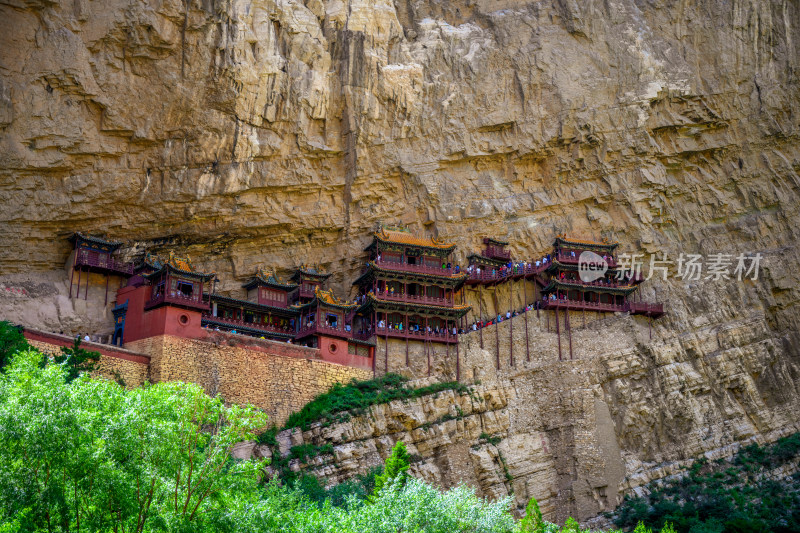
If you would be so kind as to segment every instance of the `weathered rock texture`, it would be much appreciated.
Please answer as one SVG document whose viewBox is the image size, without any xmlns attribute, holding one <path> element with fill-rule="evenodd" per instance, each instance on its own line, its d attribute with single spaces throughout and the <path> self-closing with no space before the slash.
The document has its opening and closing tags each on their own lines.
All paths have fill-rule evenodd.
<svg viewBox="0 0 800 533">
<path fill-rule="evenodd" d="M 0 15 L 0 316 L 59 331 L 111 328 L 98 280 L 93 280 L 88 302 L 68 298 L 64 270 L 71 231 L 100 232 L 135 243 L 125 253 L 174 248 L 221 275 L 221 291 L 232 291 L 261 264 L 287 269 L 303 261 L 320 262 L 340 290 L 349 289 L 371 230 L 378 221 L 407 222 L 420 232 L 453 239 L 461 259 L 487 234 L 509 238 L 516 256 L 529 257 L 545 252 L 555 232 L 619 239 L 624 250 L 652 254 L 761 252 L 765 257 L 758 281 L 650 281 L 645 295 L 669 301 L 669 313 L 647 339 L 640 319 L 623 319 L 631 331 L 594 349 L 595 335 L 576 341 L 587 359 L 560 365 L 541 387 L 542 371 L 521 369 L 501 378 L 511 420 L 542 420 L 556 435 L 558 455 L 541 455 L 554 465 L 555 508 L 589 513 L 589 505 L 570 503 L 568 493 L 591 495 L 599 509 L 614 504 L 614 480 L 653 476 L 688 457 L 751 437 L 767 439 L 798 421 L 798 249 L 800 6 L 792 1 L 596 2 L 505 0 L 199 0 L 153 2 L 1 0 Z M 580 484 L 575 478 L 586 439 L 623 458 L 624 477 L 618 465 L 589 467 Z M 491 373 L 493 356 L 472 351 L 464 369 Z M 515 458 L 537 453 L 537 423 L 532 423 Z M 513 459 L 511 474 L 538 469 L 538 459 Z M 488 495 L 499 484 L 479 482 Z"/>
<path fill-rule="evenodd" d="M 625 315 L 588 318 L 584 328 L 581 313 L 571 313 L 573 360 L 559 361 L 554 316 L 541 313 L 529 312 L 526 353 L 525 316 L 513 318 L 513 338 L 509 321 L 483 329 L 483 349 L 477 332 L 463 336 L 459 351 L 462 380 L 481 383 L 467 396 L 448 392 L 406 403 L 398 401 L 378 407 L 346 423 L 283 434 L 283 452 L 300 443 L 334 444 L 334 455 L 317 458 L 306 469 L 334 484 L 383 462 L 395 441 L 404 440 L 419 458 L 412 473 L 445 486 L 468 482 L 490 498 L 512 494 L 520 512 L 531 497 L 538 499 L 546 516 L 562 521 L 569 515 L 584 519 L 604 510 L 614 509 L 624 492 L 677 472 L 698 456 L 717 458 L 731 455 L 742 443 L 767 442 L 800 430 L 800 398 L 796 367 L 775 344 L 763 320 L 751 319 L 675 335 L 659 324 L 651 341 L 646 320 Z M 405 347 L 389 341 L 389 369 L 416 376 L 427 372 L 427 359 L 420 347 L 410 346 L 409 366 L 405 366 Z M 432 379 L 454 378 L 456 352 L 439 349 L 432 361 Z M 562 333 L 562 355 L 568 359 L 568 337 Z M 382 339 L 378 349 L 378 365 L 385 364 Z"/>
</svg>

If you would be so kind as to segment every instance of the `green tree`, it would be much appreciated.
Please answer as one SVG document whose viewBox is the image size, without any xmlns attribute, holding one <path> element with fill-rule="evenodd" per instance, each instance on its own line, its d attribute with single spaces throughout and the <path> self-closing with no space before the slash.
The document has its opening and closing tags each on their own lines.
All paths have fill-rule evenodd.
<svg viewBox="0 0 800 533">
<path fill-rule="evenodd" d="M 408 476 L 407 472 L 410 466 L 410 458 L 405 445 L 402 441 L 398 441 L 393 447 L 391 455 L 387 458 L 383 472 L 375 476 L 375 486 L 370 501 L 374 502 L 381 491 L 385 487 L 393 484 L 400 487 L 404 486 L 407 480 Z"/>
<path fill-rule="evenodd" d="M 7 321 L 0 321 L 0 370 L 10 363 L 12 356 L 18 352 L 30 347 L 22 332 L 22 328 L 14 325 Z"/>
<path fill-rule="evenodd" d="M 525 533 L 545 533 L 545 523 L 541 512 L 538 503 L 535 498 L 531 498 L 526 507 L 526 516 L 520 520 L 520 530 Z"/>
<path fill-rule="evenodd" d="M 61 347 L 62 353 L 53 357 L 53 361 L 57 364 L 64 364 L 66 371 L 66 382 L 70 383 L 83 373 L 91 373 L 96 367 L 96 363 L 100 360 L 101 354 L 95 351 L 90 351 L 80 347 L 81 342 L 79 338 L 76 338 L 72 347 Z"/>
<path fill-rule="evenodd" d="M 198 385 L 174 382 L 127 391 L 111 381 L 81 377 L 67 385 L 67 369 L 60 365 L 39 366 L 40 354 L 32 349 L 18 353 L 0 379 L 0 522 L 19 520 L 19 531 L 137 531 L 156 530 L 193 531 L 224 514 L 228 500 L 236 498 L 246 499 L 256 493 L 264 462 L 232 460 L 231 451 L 236 443 L 253 438 L 254 432 L 266 424 L 266 416 L 252 407 L 225 407 L 219 399 L 208 397 Z"/>
</svg>

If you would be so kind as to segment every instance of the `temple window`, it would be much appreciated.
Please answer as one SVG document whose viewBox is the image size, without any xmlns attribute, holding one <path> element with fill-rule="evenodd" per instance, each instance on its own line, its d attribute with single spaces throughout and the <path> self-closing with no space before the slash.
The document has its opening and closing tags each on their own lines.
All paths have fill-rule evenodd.
<svg viewBox="0 0 800 533">
<path fill-rule="evenodd" d="M 334 328 L 338 328 L 338 315 L 334 314 L 327 314 L 326 320 L 328 324 L 329 327 Z"/>
<path fill-rule="evenodd" d="M 177 281 L 177 291 L 181 294 L 186 297 L 191 297 L 193 292 L 193 284 L 188 282 L 182 281 Z"/>
</svg>

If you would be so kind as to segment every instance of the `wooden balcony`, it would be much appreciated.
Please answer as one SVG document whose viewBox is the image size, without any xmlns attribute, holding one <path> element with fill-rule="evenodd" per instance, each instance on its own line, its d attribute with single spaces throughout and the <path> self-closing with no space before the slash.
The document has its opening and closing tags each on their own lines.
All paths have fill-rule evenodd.
<svg viewBox="0 0 800 533">
<path fill-rule="evenodd" d="M 316 293 L 315 294 L 315 289 L 312 289 L 300 287 L 298 290 L 298 297 L 302 299 L 312 299 L 315 297 Z"/>
<path fill-rule="evenodd" d="M 401 302 L 411 304 L 420 304 L 452 307 L 454 303 L 452 298 L 441 298 L 416 295 L 404 295 L 382 291 L 378 291 L 375 296 L 380 299 L 391 301 Z"/>
<path fill-rule="evenodd" d="M 267 335 L 272 334 L 277 334 L 294 337 L 295 333 L 292 329 L 287 330 L 267 324 L 247 322 L 239 320 L 214 316 L 207 312 L 202 314 L 202 319 L 228 326 L 234 329 L 239 328 L 247 328 L 262 331 Z"/>
<path fill-rule="evenodd" d="M 599 281 L 586 282 L 580 279 L 559 279 L 553 278 L 553 281 L 557 281 L 563 283 L 567 283 L 573 285 L 579 285 L 583 287 L 592 288 L 624 289 L 632 288 L 630 283 L 615 283 L 617 282 L 607 283 Z"/>
<path fill-rule="evenodd" d="M 558 309 L 595 311 L 596 312 L 625 312 L 627 309 L 625 304 L 617 304 L 596 302 L 568 300 L 547 300 L 542 302 L 542 309 L 549 309 L 553 310 Z"/>
<path fill-rule="evenodd" d="M 432 331 L 430 332 L 406 330 L 400 330 L 383 327 L 377 327 L 374 333 L 379 337 L 386 337 L 402 339 L 406 339 L 414 341 L 426 341 L 451 344 L 458 342 L 458 336 L 448 332 L 443 332 L 437 333 Z M 355 338 L 360 338 L 357 334 Z"/>
<path fill-rule="evenodd" d="M 446 276 L 452 276 L 455 272 L 453 268 L 441 268 L 441 266 L 432 266 L 402 263 L 401 262 L 387 261 L 383 259 L 379 261 L 375 261 L 376 265 L 381 268 L 403 272 L 428 274 L 432 274 Z"/>
<path fill-rule="evenodd" d="M 662 303 L 632 302 L 628 302 L 627 306 L 631 314 L 639 314 L 649 316 L 656 318 L 662 316 L 664 313 L 664 307 Z"/>
<path fill-rule="evenodd" d="M 547 300 L 542 302 L 542 309 L 565 309 L 583 311 L 581 310 L 600 312 L 629 312 L 632 314 L 637 314 L 649 316 L 656 318 L 662 316 L 664 312 L 663 304 L 659 303 L 633 302 L 626 302 L 622 304 L 569 300 Z"/>
<path fill-rule="evenodd" d="M 561 252 L 555 255 L 555 259 L 564 264 L 573 264 L 577 265 L 579 262 L 580 253 L 576 252 L 574 256 L 568 252 Z M 609 268 L 616 268 L 618 265 L 614 257 L 607 257 L 606 260 Z"/>
<path fill-rule="evenodd" d="M 205 301 L 201 300 L 199 294 L 195 295 L 187 296 L 176 291 L 169 291 L 169 293 L 163 292 L 146 302 L 144 308 L 146 310 L 162 305 L 174 305 L 203 310 L 210 310 L 210 305 Z"/>
<path fill-rule="evenodd" d="M 315 323 L 309 326 L 305 326 L 300 328 L 297 333 L 296 338 L 301 338 L 313 335 L 324 335 L 345 338 L 350 338 L 353 336 L 351 331 L 347 331 L 343 326 L 336 327 L 336 328 Z"/>
<path fill-rule="evenodd" d="M 502 248 L 502 247 L 494 245 L 487 245 L 483 253 L 484 257 L 495 259 L 504 260 L 510 260 L 511 252 Z"/>
<path fill-rule="evenodd" d="M 134 267 L 132 263 L 122 262 L 115 258 L 110 254 L 83 249 L 79 249 L 76 253 L 75 264 L 76 267 L 81 267 L 92 270 L 128 276 L 132 276 L 134 272 Z"/>
<path fill-rule="evenodd" d="M 524 267 L 520 267 L 504 270 L 497 269 L 494 273 L 490 270 L 482 269 L 479 275 L 476 271 L 468 272 L 467 283 L 471 285 L 482 284 L 486 284 L 490 285 L 512 279 L 528 278 L 545 270 L 548 264 L 536 266 L 535 264 L 530 264 Z"/>
</svg>

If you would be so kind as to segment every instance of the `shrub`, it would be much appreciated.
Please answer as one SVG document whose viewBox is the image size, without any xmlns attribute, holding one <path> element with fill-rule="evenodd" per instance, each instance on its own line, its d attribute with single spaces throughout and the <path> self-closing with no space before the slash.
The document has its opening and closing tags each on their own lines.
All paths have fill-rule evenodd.
<svg viewBox="0 0 800 533">
<path fill-rule="evenodd" d="M 30 347 L 22 332 L 22 328 L 14 325 L 7 321 L 0 321 L 0 371 L 11 361 L 12 356 L 21 351 L 30 348 Z"/>
<path fill-rule="evenodd" d="M 394 446 L 391 454 L 387 459 L 382 473 L 375 476 L 375 484 L 373 492 L 369 500 L 374 502 L 382 490 L 389 485 L 402 487 L 407 482 L 408 476 L 407 472 L 410 466 L 410 459 L 405 445 L 402 441 L 398 441 Z"/>
<path fill-rule="evenodd" d="M 407 386 L 408 378 L 390 373 L 375 379 L 363 381 L 353 380 L 347 384 L 335 384 L 326 392 L 316 397 L 299 411 L 288 416 L 284 429 L 297 427 L 306 430 L 313 423 L 318 421 L 327 424 L 348 420 L 350 411 L 356 414 L 363 413 L 369 406 L 385 403 L 399 399 L 410 399 L 447 390 L 454 390 L 465 395 L 468 391 L 467 385 L 456 382 L 438 383 L 416 389 Z"/>
</svg>

